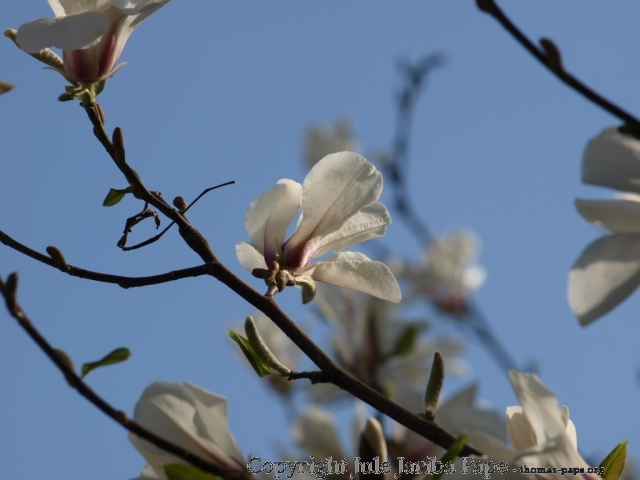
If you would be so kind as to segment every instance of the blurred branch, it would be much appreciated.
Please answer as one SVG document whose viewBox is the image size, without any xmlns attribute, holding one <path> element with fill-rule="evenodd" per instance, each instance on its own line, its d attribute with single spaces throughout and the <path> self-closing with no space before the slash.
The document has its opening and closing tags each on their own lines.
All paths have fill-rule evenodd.
<svg viewBox="0 0 640 480">
<path fill-rule="evenodd" d="M 209 269 L 209 274 L 223 283 L 242 298 L 269 317 L 321 370 L 331 376 L 332 383 L 362 400 L 406 427 L 444 448 L 448 448 L 457 438 L 433 422 L 427 421 L 404 409 L 376 391 L 359 381 L 343 370 L 308 337 L 280 308 L 272 297 L 264 296 L 244 282 L 218 260 L 204 236 L 190 224 L 182 212 L 171 207 L 160 197 L 147 189 L 140 178 L 126 162 L 122 131 L 118 126 L 114 131 L 112 139 L 109 138 L 102 122 L 104 115 L 101 108 L 98 104 L 83 105 L 94 127 L 94 133 L 130 184 L 136 197 L 156 208 L 178 225 L 180 234 L 189 247 L 200 256 Z M 478 450 L 469 445 L 463 450 L 462 455 L 481 454 Z"/>
<path fill-rule="evenodd" d="M 395 208 L 422 246 L 432 240 L 432 235 L 428 227 L 414 211 L 411 202 L 407 182 L 409 163 L 409 149 L 412 119 L 417 100 L 431 73 L 444 64 L 444 58 L 440 53 L 426 55 L 414 65 L 405 60 L 398 61 L 398 70 L 405 84 L 397 96 L 397 119 L 395 136 L 393 141 L 392 156 L 386 168 L 393 186 Z"/>
<path fill-rule="evenodd" d="M 426 84 L 429 74 L 435 69 L 444 64 L 444 58 L 439 54 L 431 54 L 424 57 L 414 65 L 405 60 L 399 63 L 398 68 L 404 84 L 397 98 L 398 102 L 398 111 L 392 158 L 387 167 L 393 189 L 396 209 L 422 247 L 433 240 L 433 236 L 426 222 L 422 220 L 412 206 L 409 190 L 406 180 L 408 174 L 410 157 L 409 152 L 410 136 L 412 129 L 413 114 L 420 94 Z M 490 325 L 476 305 L 469 313 L 466 322 L 496 362 L 506 373 L 517 366 L 491 329 Z"/>
<path fill-rule="evenodd" d="M 630 129 L 629 133 L 640 136 L 640 120 L 602 96 L 586 85 L 564 69 L 559 48 L 550 40 L 544 38 L 540 40 L 541 48 L 537 47 L 532 41 L 528 39 L 520 29 L 510 20 L 493 0 L 477 0 L 478 8 L 495 18 L 512 36 L 518 42 L 561 81 L 595 104 L 622 120 Z"/>
<path fill-rule="evenodd" d="M 58 269 L 67 274 L 76 277 L 100 282 L 116 284 L 123 288 L 139 287 L 159 284 L 190 277 L 195 277 L 209 274 L 211 268 L 207 265 L 202 265 L 151 276 L 143 277 L 131 277 L 114 275 L 82 269 L 68 264 L 62 257 L 62 262 L 51 257 L 40 253 L 22 244 L 10 237 L 4 232 L 0 231 L 0 242 L 21 253 L 45 264 Z M 48 247 L 48 251 L 57 251 L 61 254 L 55 247 Z"/>
<path fill-rule="evenodd" d="M 70 386 L 105 414 L 130 432 L 148 441 L 158 447 L 186 461 L 204 471 L 221 477 L 227 480 L 243 480 L 251 477 L 236 470 L 225 470 L 160 437 L 128 418 L 125 412 L 117 410 L 91 389 L 75 372 L 69 363 L 65 362 L 57 352 L 42 335 L 31 322 L 20 306 L 17 301 L 16 295 L 18 276 L 15 272 L 9 275 L 5 283 L 0 277 L 0 293 L 4 298 L 7 310 L 29 336 L 40 348 L 62 373 Z"/>
</svg>

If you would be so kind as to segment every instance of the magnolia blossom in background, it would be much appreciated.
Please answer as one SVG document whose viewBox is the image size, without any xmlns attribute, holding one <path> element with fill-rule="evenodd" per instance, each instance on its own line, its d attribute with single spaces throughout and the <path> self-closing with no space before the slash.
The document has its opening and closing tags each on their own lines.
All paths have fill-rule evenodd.
<svg viewBox="0 0 640 480">
<path fill-rule="evenodd" d="M 427 295 L 437 307 L 442 310 L 456 313 L 465 311 L 470 292 L 478 288 L 484 283 L 486 276 L 485 270 L 475 263 L 478 255 L 479 247 L 479 241 L 473 233 L 465 231 L 461 231 L 436 238 L 427 245 L 425 257 L 420 265 L 403 265 L 400 269 L 400 275 L 409 281 L 413 288 L 409 296 Z"/>
<path fill-rule="evenodd" d="M 348 121 L 343 119 L 336 122 L 334 126 L 312 126 L 308 128 L 305 134 L 305 160 L 309 168 L 313 167 L 315 164 L 326 156 L 330 154 L 346 151 L 357 151 L 358 149 L 355 141 L 352 136 L 351 126 Z"/>
<path fill-rule="evenodd" d="M 589 142 L 584 153 L 582 168 L 582 182 L 632 193 L 620 195 L 616 199 L 600 200 L 576 199 L 575 203 L 579 213 L 589 222 L 600 225 L 613 233 L 600 238 L 590 244 L 573 265 L 569 275 L 568 290 L 569 304 L 582 325 L 586 325 L 610 311 L 634 291 L 640 284 L 640 195 L 640 141 L 611 127 L 606 129 Z"/>
<path fill-rule="evenodd" d="M 343 152 L 326 156 L 312 168 L 301 185 L 293 180 L 283 179 L 274 187 L 251 202 L 245 218 L 245 226 L 252 241 L 236 245 L 237 256 L 241 264 L 255 275 L 264 278 L 271 291 L 276 285 L 281 292 L 285 285 L 302 285 L 304 298 L 305 288 L 315 292 L 315 280 L 359 291 L 390 301 L 400 302 L 401 294 L 397 281 L 387 266 L 380 262 L 373 261 L 361 253 L 341 251 L 350 246 L 374 238 L 383 236 L 391 220 L 386 207 L 378 201 L 383 185 L 382 175 L 363 157 L 355 153 Z M 287 229 L 301 209 L 302 214 L 295 230 L 289 239 L 285 240 Z M 310 262 L 330 252 L 335 254 L 317 263 Z"/>
<path fill-rule="evenodd" d="M 522 406 L 509 406 L 506 411 L 507 431 L 513 449 L 506 447 L 503 442 L 482 432 L 470 432 L 469 441 L 495 462 L 505 461 L 510 467 L 505 478 L 523 478 L 519 472 L 513 473 L 512 468 L 522 465 L 530 467 L 554 467 L 558 469 L 556 472 L 538 476 L 538 478 L 550 478 L 563 479 L 559 467 L 567 466 L 582 468 L 588 473 L 589 466 L 578 452 L 576 429 L 569 417 L 569 408 L 559 405 L 555 393 L 546 387 L 535 374 L 524 373 L 513 370 L 509 372 L 512 387 Z M 601 478 L 595 474 L 584 473 L 572 476 L 572 478 L 583 478 L 589 480 Z"/>
<path fill-rule="evenodd" d="M 116 66 L 128 38 L 143 20 L 171 0 L 132 0 L 127 4 L 126 0 L 48 0 L 56 17 L 39 19 L 26 23 L 19 28 L 16 40 L 21 49 L 30 54 L 34 54 L 45 48 L 56 47 L 63 50 L 63 69 L 56 70 L 72 83 L 83 83 L 98 82 L 112 76 L 123 64 Z"/>
<path fill-rule="evenodd" d="M 404 321 L 398 318 L 396 305 L 358 292 L 336 288 L 329 285 L 319 285 L 316 297 L 316 305 L 322 316 L 330 321 L 335 328 L 330 342 L 339 364 L 363 382 L 382 391 L 394 401 L 403 404 L 406 391 L 416 388 L 420 390 L 424 389 L 432 364 L 434 354 L 437 350 L 444 356 L 448 374 L 462 374 L 466 369 L 466 364 L 457 355 L 463 346 L 458 342 L 446 339 L 431 341 L 420 340 L 420 334 L 427 326 L 425 321 Z M 329 384 L 319 384 L 312 387 L 311 392 L 315 399 L 328 399 L 342 391 Z M 406 342 L 409 332 L 413 333 L 412 342 Z M 398 350 L 399 342 L 404 342 L 403 350 Z"/>
<path fill-rule="evenodd" d="M 198 456 L 222 468 L 242 471 L 246 471 L 246 463 L 228 427 L 227 416 L 227 399 L 189 383 L 181 384 L 166 382 L 156 382 L 147 387 L 135 407 L 134 420 L 148 430 Z M 167 479 L 163 465 L 186 462 L 162 450 L 133 434 L 129 434 L 129 439 L 149 463 L 138 480 L 153 478 Z"/>
</svg>

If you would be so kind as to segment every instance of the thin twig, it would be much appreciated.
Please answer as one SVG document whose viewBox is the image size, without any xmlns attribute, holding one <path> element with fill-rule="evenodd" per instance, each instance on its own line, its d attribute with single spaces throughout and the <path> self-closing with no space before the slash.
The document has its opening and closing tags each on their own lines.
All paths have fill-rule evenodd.
<svg viewBox="0 0 640 480">
<path fill-rule="evenodd" d="M 476 0 L 479 9 L 491 15 L 529 52 L 561 81 L 595 104 L 622 120 L 627 126 L 631 127 L 629 133 L 640 134 L 640 120 L 631 114 L 593 90 L 564 69 L 561 60 L 559 48 L 548 39 L 541 39 L 542 49 L 537 47 L 532 41 L 528 39 L 520 29 L 510 20 L 493 0 Z"/>
<path fill-rule="evenodd" d="M 205 275 L 210 273 L 210 266 L 207 264 L 173 271 L 157 275 L 142 277 L 131 277 L 115 275 L 92 271 L 73 266 L 65 263 L 62 268 L 49 256 L 45 255 L 33 250 L 10 237 L 4 232 L 0 231 L 0 242 L 27 256 L 52 267 L 59 269 L 65 273 L 72 276 L 95 281 L 114 284 L 118 285 L 123 288 L 128 288 L 155 285 L 190 277 L 195 277 Z"/>
<path fill-rule="evenodd" d="M 158 234 L 138 244 L 129 247 L 125 246 L 121 247 L 122 251 L 129 251 L 141 248 L 155 242 L 161 238 L 175 223 L 173 220 L 165 229 Z M 206 189 L 186 208 L 181 212 L 184 214 L 201 198 L 207 193 L 215 189 L 229 185 L 235 184 L 235 181 L 230 181 Z"/>
<path fill-rule="evenodd" d="M 5 301 L 7 309 L 29 336 L 58 368 L 64 376 L 70 386 L 105 414 L 130 432 L 206 472 L 223 477 L 227 480 L 244 480 L 252 478 L 248 473 L 235 470 L 223 469 L 158 436 L 127 417 L 125 412 L 117 410 L 90 388 L 61 357 L 31 322 L 18 303 L 16 298 L 17 278 L 17 273 L 13 272 L 8 278 L 6 282 L 0 281 L 0 291 Z"/>
</svg>

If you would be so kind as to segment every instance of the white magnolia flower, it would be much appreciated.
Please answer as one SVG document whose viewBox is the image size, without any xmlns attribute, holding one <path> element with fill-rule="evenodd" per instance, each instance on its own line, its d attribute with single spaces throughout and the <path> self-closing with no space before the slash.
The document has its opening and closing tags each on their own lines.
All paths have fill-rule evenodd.
<svg viewBox="0 0 640 480">
<path fill-rule="evenodd" d="M 592 200 L 576 199 L 575 204 L 580 214 L 588 221 L 602 226 L 614 233 L 599 238 L 588 246 L 574 264 L 569 275 L 568 296 L 570 305 L 582 325 L 586 325 L 613 309 L 640 285 L 640 195 L 640 146 L 640 140 L 623 134 L 613 127 L 605 130 L 588 144 L 584 153 L 582 172 L 583 182 L 634 193 L 622 195 L 610 200 Z"/>
<path fill-rule="evenodd" d="M 425 294 L 442 310 L 457 312 L 465 310 L 469 293 L 478 288 L 484 283 L 486 277 L 485 270 L 475 263 L 478 255 L 479 247 L 479 239 L 471 232 L 462 231 L 436 238 L 428 244 L 425 257 L 421 265 L 403 267 L 402 275 L 412 283 L 414 290 L 412 295 Z"/>
<path fill-rule="evenodd" d="M 227 416 L 227 399 L 189 383 L 183 385 L 167 382 L 156 382 L 147 387 L 135 407 L 134 420 L 141 425 L 157 435 L 222 468 L 245 471 L 246 463 L 228 427 Z M 133 434 L 129 434 L 129 439 L 150 464 L 143 471 L 141 479 L 154 478 L 167 479 L 162 465 L 185 462 L 177 457 L 171 455 Z"/>
<path fill-rule="evenodd" d="M 245 226 L 252 242 L 236 245 L 236 253 L 241 264 L 255 275 L 265 279 L 270 288 L 269 294 L 273 294 L 276 286 L 280 292 L 287 285 L 299 284 L 303 287 L 303 299 L 306 288 L 315 291 L 314 280 L 364 292 L 383 299 L 400 302 L 401 294 L 396 279 L 385 264 L 368 259 L 363 253 L 342 252 L 343 249 L 366 240 L 382 236 L 391 221 L 386 207 L 377 201 L 382 191 L 382 176 L 371 163 L 356 153 L 343 152 L 326 156 L 312 168 L 301 185 L 293 180 L 283 179 L 274 187 L 254 200 L 249 207 L 245 219 Z M 289 239 L 285 241 L 288 226 L 302 209 L 302 213 L 295 230 Z M 311 261 L 330 252 L 338 252 L 316 264 Z"/>
<path fill-rule="evenodd" d="M 506 478 L 523 478 L 516 468 L 516 475 L 511 475 L 514 467 L 525 465 L 529 468 L 557 468 L 556 472 L 550 472 L 537 478 L 564 478 L 559 467 L 570 467 L 583 468 L 585 473 L 572 475 L 572 478 L 583 478 L 587 480 L 594 480 L 600 478 L 596 474 L 588 473 L 590 467 L 578 452 L 576 429 L 569 417 L 569 408 L 559 405 L 555 393 L 546 387 L 535 374 L 524 373 L 513 370 L 509 372 L 512 387 L 522 406 L 509 406 L 506 411 L 507 431 L 513 449 L 506 447 L 503 442 L 488 435 L 472 432 L 469 436 L 469 441 L 480 450 L 491 460 L 498 462 L 504 461 L 510 466 Z"/>
<path fill-rule="evenodd" d="M 56 17 L 39 19 L 26 23 L 19 28 L 16 40 L 21 49 L 28 53 L 34 54 L 45 48 L 56 47 L 63 50 L 64 69 L 57 70 L 69 81 L 75 83 L 98 82 L 113 75 L 122 65 L 116 66 L 128 38 L 143 20 L 171 0 L 132 0 L 128 2 L 123 0 L 48 0 Z"/>
<path fill-rule="evenodd" d="M 334 126 L 313 126 L 307 129 L 305 136 L 305 159 L 307 164 L 310 168 L 327 155 L 339 152 L 348 151 L 357 151 L 356 143 L 352 136 L 351 128 L 349 122 L 345 120 L 338 120 Z"/>
</svg>

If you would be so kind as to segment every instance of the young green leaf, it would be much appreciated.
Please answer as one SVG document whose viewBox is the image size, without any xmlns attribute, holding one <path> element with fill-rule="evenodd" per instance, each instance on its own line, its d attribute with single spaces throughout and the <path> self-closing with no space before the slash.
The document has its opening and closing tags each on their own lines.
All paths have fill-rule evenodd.
<svg viewBox="0 0 640 480">
<path fill-rule="evenodd" d="M 605 459 L 600 463 L 600 467 L 604 468 L 603 478 L 606 480 L 618 480 L 625 465 L 627 453 L 627 446 L 628 442 L 624 441 L 617 445 Z"/>
<path fill-rule="evenodd" d="M 118 203 L 123 199 L 125 195 L 132 192 L 131 187 L 126 188 L 121 190 L 111 188 L 103 202 L 103 206 L 107 207 L 116 205 Z"/>
<path fill-rule="evenodd" d="M 459 456 L 466 444 L 468 440 L 467 435 L 463 433 L 458 437 L 450 447 L 447 452 L 443 455 L 441 459 L 442 465 L 446 465 L 447 463 L 452 462 Z M 443 476 L 447 469 L 443 468 L 439 473 L 432 476 L 430 480 L 439 480 Z"/>
<path fill-rule="evenodd" d="M 413 348 L 420 332 L 421 332 L 425 329 L 425 325 L 420 322 L 415 322 L 407 325 L 399 336 L 394 347 L 387 357 L 398 356 L 402 356 L 409 353 Z"/>
<path fill-rule="evenodd" d="M 169 464 L 163 466 L 166 475 L 169 480 L 219 480 L 221 477 L 204 472 L 194 466 L 182 464 Z"/>
<path fill-rule="evenodd" d="M 82 369 L 82 379 L 91 371 L 97 368 L 126 361 L 131 355 L 130 351 L 126 348 L 119 348 L 114 350 L 101 359 L 97 361 L 83 364 Z"/>
<path fill-rule="evenodd" d="M 281 374 L 269 366 L 254 349 L 246 338 L 243 337 L 232 330 L 229 330 L 229 335 L 238 345 L 256 373 L 262 378 L 263 377 L 275 375 L 280 376 Z"/>
</svg>

